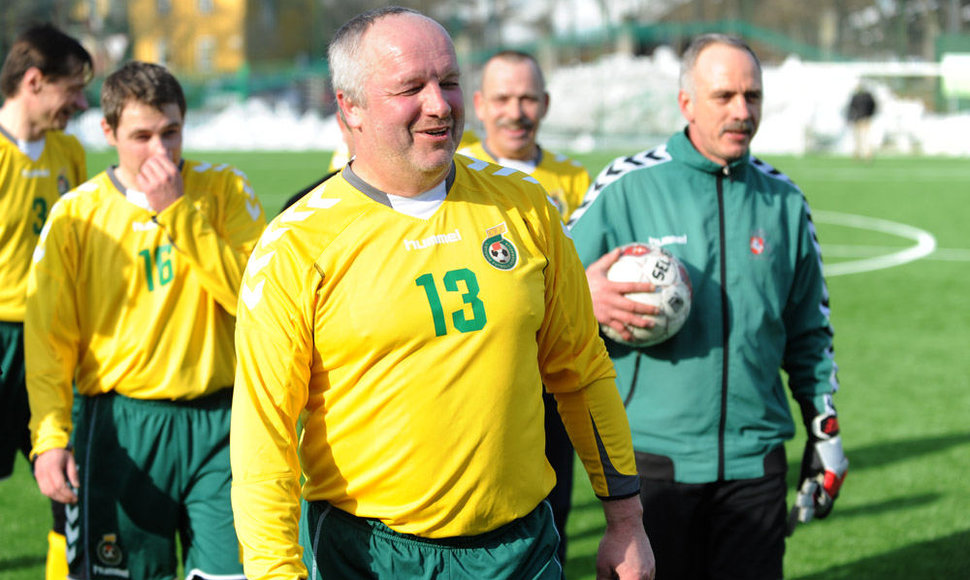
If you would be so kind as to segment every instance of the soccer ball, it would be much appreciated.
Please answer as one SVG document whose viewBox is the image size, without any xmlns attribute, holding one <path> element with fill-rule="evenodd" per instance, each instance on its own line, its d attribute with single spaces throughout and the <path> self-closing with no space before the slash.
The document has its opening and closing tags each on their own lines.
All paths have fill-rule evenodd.
<svg viewBox="0 0 970 580">
<path fill-rule="evenodd" d="M 493 259 L 500 264 L 504 264 L 510 261 L 511 257 L 510 252 L 499 242 L 495 242 L 490 246 L 488 251 Z"/>
<path fill-rule="evenodd" d="M 630 293 L 625 296 L 635 301 L 660 307 L 661 313 L 655 316 L 645 316 L 655 321 L 654 328 L 641 328 L 627 325 L 627 329 L 634 335 L 633 341 L 626 341 L 610 326 L 601 325 L 601 330 L 608 338 L 619 343 L 637 347 L 650 346 L 664 341 L 675 335 L 683 326 L 690 312 L 692 297 L 692 288 L 688 274 L 682 263 L 667 250 L 659 246 L 640 243 L 632 243 L 622 247 L 620 257 L 607 272 L 607 279 L 618 282 L 650 282 L 656 286 L 656 291 L 648 293 Z"/>
</svg>

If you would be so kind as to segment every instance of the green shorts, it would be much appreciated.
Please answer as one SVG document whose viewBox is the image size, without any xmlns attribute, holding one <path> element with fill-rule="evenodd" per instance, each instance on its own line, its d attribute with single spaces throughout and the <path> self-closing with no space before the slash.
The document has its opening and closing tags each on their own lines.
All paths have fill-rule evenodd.
<svg viewBox="0 0 970 580">
<path fill-rule="evenodd" d="M 162 580 L 176 577 L 176 534 L 180 540 L 186 578 L 244 579 L 230 503 L 229 424 L 232 390 L 226 389 L 205 398 L 184 402 L 137 400 L 114 394 L 81 398 L 80 412 L 74 435 L 75 456 L 81 477 L 78 506 L 67 506 L 68 562 L 72 578 Z"/>
<path fill-rule="evenodd" d="M 335 508 L 325 502 L 304 502 L 300 537 L 309 580 L 336 578 L 343 580 L 406 578 L 410 580 L 448 579 L 453 580 L 563 580 L 563 571 L 557 556 L 558 536 L 549 504 L 544 501 L 528 515 L 490 532 L 476 536 L 439 539 L 431 539 L 395 532 L 378 520 L 359 518 Z"/>
<path fill-rule="evenodd" d="M 25 380 L 23 323 L 0 321 L 0 481 L 12 474 L 16 454 L 20 453 L 27 457 L 30 449 L 29 419 L 30 415 Z"/>
</svg>

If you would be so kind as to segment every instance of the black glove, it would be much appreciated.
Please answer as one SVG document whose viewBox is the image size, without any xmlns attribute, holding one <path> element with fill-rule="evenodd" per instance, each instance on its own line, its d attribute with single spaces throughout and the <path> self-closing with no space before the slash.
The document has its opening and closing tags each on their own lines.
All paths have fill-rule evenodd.
<svg viewBox="0 0 970 580">
<path fill-rule="evenodd" d="M 808 439 L 803 457 L 799 488 L 794 505 L 789 516 L 788 534 L 790 535 L 798 522 L 807 522 L 815 518 L 824 519 L 830 512 L 847 473 L 849 463 L 843 451 L 837 416 L 831 411 L 816 416 L 808 427 Z"/>
</svg>

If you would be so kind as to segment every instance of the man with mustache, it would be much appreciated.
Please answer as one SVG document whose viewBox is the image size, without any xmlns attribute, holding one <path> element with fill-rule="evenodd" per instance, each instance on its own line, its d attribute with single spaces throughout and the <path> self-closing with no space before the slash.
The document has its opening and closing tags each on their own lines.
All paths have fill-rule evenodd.
<svg viewBox="0 0 970 580">
<path fill-rule="evenodd" d="M 487 61 L 483 70 L 480 89 L 474 93 L 474 110 L 485 128 L 485 140 L 459 149 L 459 153 L 519 170 L 534 177 L 543 187 L 566 221 L 581 202 L 590 182 L 589 173 L 581 164 L 565 156 L 544 149 L 536 142 L 539 127 L 548 110 L 550 98 L 545 89 L 544 77 L 537 61 L 531 54 L 508 50 L 497 53 Z M 564 562 L 566 553 L 566 525 L 571 500 L 574 459 L 574 452 L 556 409 L 556 399 L 549 393 L 544 393 L 545 412 L 546 456 L 556 473 L 556 484 L 549 497 L 557 527 L 562 539 L 559 548 L 560 560 Z"/>
<path fill-rule="evenodd" d="M 685 264 L 694 286 L 691 314 L 681 332 L 661 344 L 638 348 L 607 341 L 633 433 L 647 530 L 656 551 L 658 577 L 684 579 L 730 578 L 780 579 L 785 545 L 786 461 L 784 443 L 796 430 L 778 369 L 784 370 L 808 431 L 798 504 L 789 523 L 827 516 L 847 470 L 832 399 L 837 387 L 827 293 L 815 231 L 804 195 L 787 177 L 748 153 L 762 113 L 762 74 L 757 56 L 739 38 L 706 34 L 692 42 L 683 56 L 678 101 L 688 126 L 655 149 L 617 159 L 599 175 L 573 219 L 572 236 L 586 267 L 597 319 L 630 340 L 629 326 L 651 327 L 657 309 L 626 299 L 624 293 L 652 291 L 650 284 L 608 282 L 605 274 L 618 255 L 617 246 L 637 241 L 662 244 Z"/>
<path fill-rule="evenodd" d="M 590 175 L 580 163 L 565 156 L 543 149 L 537 142 L 539 127 L 549 108 L 550 99 L 545 87 L 544 77 L 537 61 L 532 55 L 523 52 L 508 50 L 497 53 L 487 61 L 483 70 L 480 89 L 473 94 L 475 111 L 485 130 L 485 140 L 459 149 L 459 153 L 517 169 L 534 177 L 545 189 L 565 220 L 578 207 L 590 183 Z"/>
<path fill-rule="evenodd" d="M 247 578 L 335 578 L 562 579 L 557 553 L 558 536 L 546 498 L 556 479 L 543 454 L 542 385 L 557 396 L 562 416 L 602 504 L 607 524 L 597 559 L 598 578 L 644 579 L 653 577 L 652 555 L 643 528 L 629 427 L 613 379 L 612 364 L 598 335 L 583 269 L 558 214 L 534 180 L 516 171 L 456 154 L 465 117 L 458 62 L 450 36 L 439 23 L 413 10 L 392 6 L 366 12 L 345 23 L 334 35 L 328 54 L 337 105 L 350 133 L 354 157 L 346 167 L 278 216 L 267 229 L 250 260 L 242 285 L 236 330 L 237 374 L 232 413 L 233 504 Z"/>
<path fill-rule="evenodd" d="M 0 71 L 0 91 L 4 99 L 0 112 L 0 480 L 12 474 L 15 456 L 19 452 L 27 457 L 30 449 L 29 410 L 25 379 L 23 333 L 26 304 L 27 277 L 33 251 L 50 209 L 61 196 L 86 179 L 85 152 L 77 139 L 63 132 L 71 117 L 88 106 L 83 90 L 93 75 L 91 56 L 81 44 L 52 25 L 44 24 L 28 28 L 13 43 Z M 48 578 L 64 578 L 67 574 L 65 549 L 63 504 L 52 502 L 54 525 L 48 536 L 49 548 L 46 572 Z"/>
</svg>

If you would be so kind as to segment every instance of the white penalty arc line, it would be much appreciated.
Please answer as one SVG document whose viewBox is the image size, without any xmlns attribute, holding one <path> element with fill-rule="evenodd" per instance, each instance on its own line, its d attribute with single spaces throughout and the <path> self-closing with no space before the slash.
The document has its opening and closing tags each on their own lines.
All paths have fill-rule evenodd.
<svg viewBox="0 0 970 580">
<path fill-rule="evenodd" d="M 924 230 L 908 225 L 866 216 L 828 211 L 812 211 L 813 221 L 881 232 L 914 240 L 916 244 L 901 251 L 865 259 L 824 265 L 825 276 L 834 276 L 859 273 L 894 267 L 923 258 L 934 252 L 937 244 L 934 236 Z"/>
</svg>

